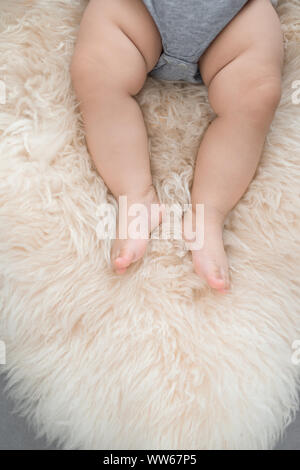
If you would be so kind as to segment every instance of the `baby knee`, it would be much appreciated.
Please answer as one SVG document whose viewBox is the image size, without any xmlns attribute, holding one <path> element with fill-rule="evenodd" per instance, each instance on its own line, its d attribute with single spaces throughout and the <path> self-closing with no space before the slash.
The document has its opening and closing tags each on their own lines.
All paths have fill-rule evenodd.
<svg viewBox="0 0 300 470">
<path fill-rule="evenodd" d="M 104 59 L 99 54 L 94 57 L 91 51 L 88 47 L 84 46 L 84 47 L 81 46 L 77 48 L 76 47 L 73 55 L 70 66 L 70 72 L 71 78 L 75 91 L 80 95 L 89 89 L 91 91 L 94 86 L 98 88 L 99 82 L 104 75 L 103 71 L 105 70 L 104 63 Z"/>
<path fill-rule="evenodd" d="M 118 47 L 114 49 L 110 43 L 106 44 L 104 39 L 100 45 L 91 47 L 80 45 L 76 48 L 70 66 L 70 72 L 73 85 L 76 93 L 80 95 L 83 93 L 97 91 L 97 94 L 111 90 L 120 90 L 132 95 L 136 94 L 140 91 L 146 80 L 147 74 L 145 63 L 140 53 L 134 50 L 134 46 L 126 47 L 126 53 L 122 55 Z"/>
<path fill-rule="evenodd" d="M 262 124 L 271 121 L 281 98 L 281 78 L 280 74 L 259 74 L 249 73 L 246 75 L 241 76 L 230 81 L 226 80 L 225 84 L 219 81 L 214 85 L 213 83 L 209 92 L 210 101 L 215 111 L 219 115 L 233 115 L 242 117 Z"/>
<path fill-rule="evenodd" d="M 281 78 L 272 76 L 272 77 L 265 76 L 256 78 L 249 84 L 249 88 L 244 91 L 244 96 L 240 96 L 240 102 L 243 112 L 247 114 L 251 119 L 261 121 L 269 121 L 272 119 L 281 98 Z"/>
<path fill-rule="evenodd" d="M 88 86 L 90 79 L 93 75 L 93 68 L 92 64 L 89 59 L 85 54 L 85 51 L 81 49 L 77 50 L 76 48 L 71 61 L 70 68 L 70 74 L 72 83 L 76 93 L 80 98 L 84 91 Z"/>
</svg>

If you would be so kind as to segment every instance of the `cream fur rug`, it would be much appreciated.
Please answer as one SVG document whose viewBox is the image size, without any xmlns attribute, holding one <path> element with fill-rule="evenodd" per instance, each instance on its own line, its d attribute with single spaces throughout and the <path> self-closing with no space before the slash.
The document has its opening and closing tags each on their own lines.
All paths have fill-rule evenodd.
<svg viewBox="0 0 300 470">
<path fill-rule="evenodd" d="M 85 0 L 17 1 L 0 0 L 0 78 L 6 87 L 6 104 L 0 104 L 1 199 L 0 218 L 1 309 L 0 338 L 7 346 L 7 365 L 0 368 L 8 373 L 10 390 L 21 412 L 27 416 L 39 434 L 58 441 L 66 449 L 271 449 L 297 410 L 300 370 L 291 360 L 293 341 L 300 339 L 299 294 L 299 203 L 300 109 L 293 83 L 300 78 L 300 0 L 280 1 L 279 10 L 285 38 L 286 58 L 282 100 L 266 142 L 262 163 L 248 192 L 227 220 L 224 238 L 232 269 L 233 286 L 231 295 L 223 296 L 211 291 L 193 274 L 191 258 L 178 241 L 152 241 L 146 259 L 121 278 L 113 274 L 106 263 L 109 244 L 97 240 L 98 205 L 108 200 L 114 204 L 101 179 L 92 167 L 85 145 L 82 125 L 70 83 L 69 64 Z M 137 98 L 142 107 L 149 131 L 152 169 L 160 197 L 166 203 L 187 203 L 197 147 L 212 114 L 204 87 L 189 84 L 158 82 L 148 77 L 147 84 Z"/>
</svg>

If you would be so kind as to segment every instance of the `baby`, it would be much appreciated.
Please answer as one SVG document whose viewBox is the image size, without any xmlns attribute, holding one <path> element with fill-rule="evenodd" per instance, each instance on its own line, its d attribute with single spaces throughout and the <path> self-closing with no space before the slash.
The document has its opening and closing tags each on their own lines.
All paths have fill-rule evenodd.
<svg viewBox="0 0 300 470">
<path fill-rule="evenodd" d="M 281 97 L 281 80 L 283 60 L 283 43 L 280 23 L 275 7 L 276 1 L 263 0 L 90 0 L 83 17 L 71 66 L 72 81 L 81 109 L 85 125 L 87 143 L 90 153 L 101 176 L 116 199 L 126 195 L 128 211 L 133 204 L 142 204 L 147 208 L 149 232 L 160 223 L 161 218 L 151 218 L 151 206 L 159 203 L 151 178 L 147 134 L 141 110 L 134 96 L 142 89 L 148 74 L 164 80 L 182 80 L 193 83 L 204 83 L 208 90 L 208 98 L 216 116 L 204 135 L 198 152 L 192 191 L 192 210 L 193 230 L 204 230 L 204 245 L 192 251 L 194 269 L 213 288 L 226 293 L 230 287 L 229 269 L 222 236 L 224 221 L 228 213 L 244 194 L 255 173 L 262 151 L 266 135 Z M 115 239 L 112 249 L 112 266 L 118 274 L 124 273 L 131 264 L 142 258 L 146 250 L 149 237 L 133 238 L 128 237 Z M 198 227 L 195 221 L 196 208 L 199 203 L 204 205 L 204 227 Z"/>
</svg>

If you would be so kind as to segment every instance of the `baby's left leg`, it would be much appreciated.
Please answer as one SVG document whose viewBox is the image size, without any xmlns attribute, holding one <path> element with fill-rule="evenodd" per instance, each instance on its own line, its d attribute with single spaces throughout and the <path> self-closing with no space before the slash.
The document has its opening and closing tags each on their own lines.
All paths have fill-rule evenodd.
<svg viewBox="0 0 300 470">
<path fill-rule="evenodd" d="M 204 248 L 192 252 L 195 271 L 206 279 L 210 286 L 224 292 L 229 288 L 229 278 L 227 260 L 223 245 L 222 232 L 224 221 L 228 213 L 240 199 L 247 188 L 255 172 L 264 145 L 264 141 L 281 95 L 281 75 L 283 59 L 283 48 L 280 22 L 276 12 L 269 0 L 250 0 L 237 16 L 233 19 L 212 44 L 199 61 L 199 67 L 204 81 L 207 86 L 210 103 L 217 116 L 209 126 L 201 143 L 198 155 L 192 192 L 192 202 L 194 209 L 198 203 L 204 204 Z"/>
</svg>

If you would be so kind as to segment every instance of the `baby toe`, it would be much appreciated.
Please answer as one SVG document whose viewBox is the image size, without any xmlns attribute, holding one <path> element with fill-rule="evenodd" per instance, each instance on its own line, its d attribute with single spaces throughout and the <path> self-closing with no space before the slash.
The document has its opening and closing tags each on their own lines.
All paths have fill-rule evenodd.
<svg viewBox="0 0 300 470">
<path fill-rule="evenodd" d="M 122 252 L 122 250 L 120 254 L 114 261 L 114 265 L 117 271 L 123 271 L 127 269 L 131 263 L 133 259 L 133 254 L 129 252 Z"/>
</svg>

